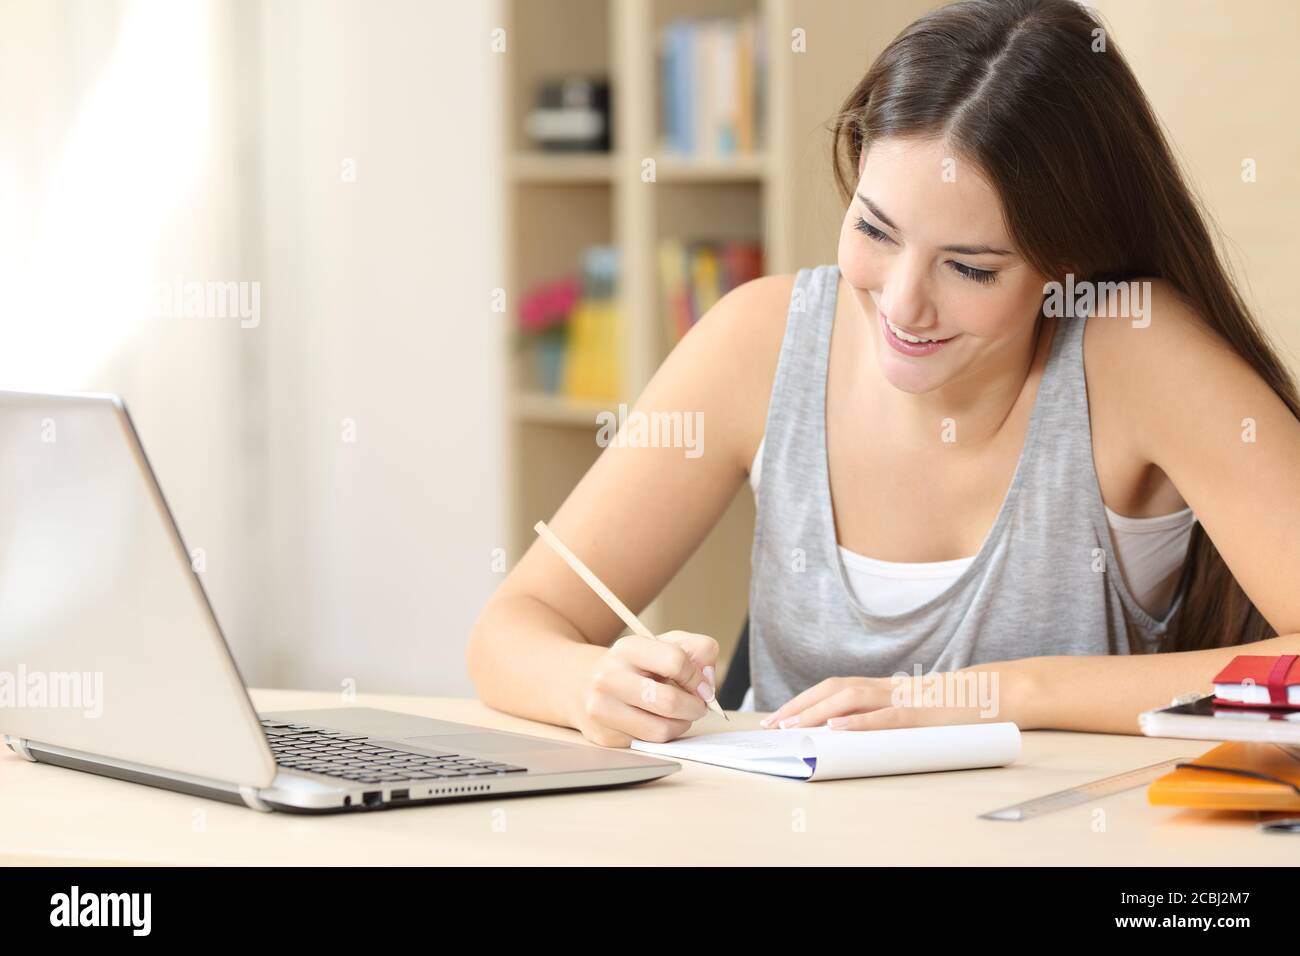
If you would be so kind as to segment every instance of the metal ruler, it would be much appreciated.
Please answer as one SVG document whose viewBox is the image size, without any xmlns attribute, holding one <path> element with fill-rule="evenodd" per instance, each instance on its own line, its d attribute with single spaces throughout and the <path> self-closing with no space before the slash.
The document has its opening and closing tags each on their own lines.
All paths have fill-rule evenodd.
<svg viewBox="0 0 1300 956">
<path fill-rule="evenodd" d="M 1093 801 L 1101 798 L 1147 785 L 1172 770 L 1176 764 L 1194 759 L 1183 756 L 1070 788 L 979 815 L 981 819 L 1020 821 Z"/>
</svg>

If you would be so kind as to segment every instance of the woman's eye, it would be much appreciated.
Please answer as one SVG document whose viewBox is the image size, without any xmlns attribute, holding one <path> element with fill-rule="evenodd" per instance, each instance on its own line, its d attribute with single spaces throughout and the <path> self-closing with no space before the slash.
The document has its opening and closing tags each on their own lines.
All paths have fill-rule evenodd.
<svg viewBox="0 0 1300 956">
<path fill-rule="evenodd" d="M 971 267 L 958 262 L 949 262 L 953 269 L 960 275 L 969 280 L 985 285 L 993 283 L 996 279 L 996 271 L 984 270 Z M 854 226 L 857 230 L 877 242 L 886 243 L 894 241 L 887 234 L 872 225 L 859 215 L 856 219 Z"/>
<path fill-rule="evenodd" d="M 858 216 L 855 223 L 855 228 L 875 241 L 880 242 L 887 242 L 891 241 L 890 237 L 880 230 L 870 224 L 863 217 Z"/>
<path fill-rule="evenodd" d="M 995 271 L 976 269 L 957 262 L 950 262 L 950 264 L 956 272 L 966 278 L 981 284 L 990 284 L 994 282 L 997 274 Z"/>
</svg>

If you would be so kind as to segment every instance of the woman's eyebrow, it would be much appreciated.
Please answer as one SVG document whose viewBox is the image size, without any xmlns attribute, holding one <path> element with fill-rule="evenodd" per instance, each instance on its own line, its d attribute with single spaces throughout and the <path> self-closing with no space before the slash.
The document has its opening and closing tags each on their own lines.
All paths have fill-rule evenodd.
<svg viewBox="0 0 1300 956">
<path fill-rule="evenodd" d="M 965 255 L 1013 255 L 1012 251 L 997 248 L 985 245 L 970 245 L 954 244 L 941 247 L 941 251 L 952 252 Z M 901 235 L 902 231 L 871 199 L 860 193 L 856 193 L 858 199 L 880 220 L 888 227 Z"/>
<path fill-rule="evenodd" d="M 856 194 L 858 199 L 879 219 L 887 226 L 900 234 L 902 231 L 872 200 L 859 192 Z"/>
</svg>

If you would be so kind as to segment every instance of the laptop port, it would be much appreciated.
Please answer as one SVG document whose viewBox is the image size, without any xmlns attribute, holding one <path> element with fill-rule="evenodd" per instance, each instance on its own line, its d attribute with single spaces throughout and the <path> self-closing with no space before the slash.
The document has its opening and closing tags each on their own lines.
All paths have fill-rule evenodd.
<svg viewBox="0 0 1300 956">
<path fill-rule="evenodd" d="M 404 800 L 409 799 L 409 789 L 396 789 L 391 792 L 391 800 Z"/>
<path fill-rule="evenodd" d="M 363 802 L 365 806 L 378 806 L 382 801 L 382 791 L 369 791 L 363 793 Z"/>
</svg>

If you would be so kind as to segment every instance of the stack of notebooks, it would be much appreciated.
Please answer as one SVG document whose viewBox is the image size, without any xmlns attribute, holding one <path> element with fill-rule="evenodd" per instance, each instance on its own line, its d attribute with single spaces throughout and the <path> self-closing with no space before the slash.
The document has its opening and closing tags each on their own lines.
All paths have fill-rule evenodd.
<svg viewBox="0 0 1300 956">
<path fill-rule="evenodd" d="M 1215 695 L 1141 715 L 1142 730 L 1148 735 L 1229 741 L 1151 783 L 1147 799 L 1153 804 L 1220 810 L 1274 811 L 1300 811 L 1300 655 L 1259 656 L 1241 654 L 1214 678 Z"/>
</svg>

